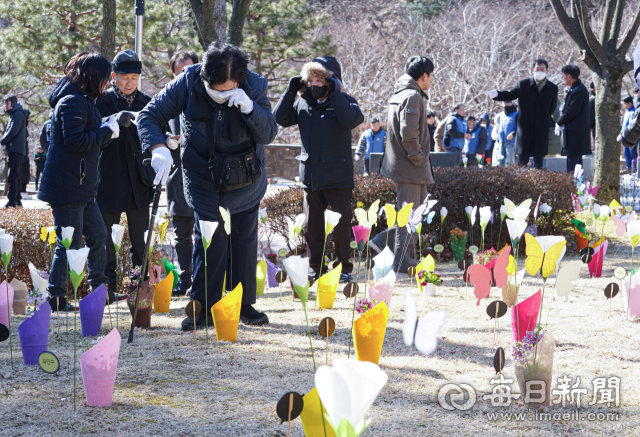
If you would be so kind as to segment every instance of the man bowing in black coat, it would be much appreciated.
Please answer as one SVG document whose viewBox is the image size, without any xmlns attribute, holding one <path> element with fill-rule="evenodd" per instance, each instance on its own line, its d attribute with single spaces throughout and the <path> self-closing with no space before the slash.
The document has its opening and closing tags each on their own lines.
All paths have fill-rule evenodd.
<svg viewBox="0 0 640 437">
<path fill-rule="evenodd" d="M 134 267 L 141 266 L 145 247 L 144 232 L 148 229 L 149 219 L 149 208 L 153 195 L 150 181 L 145 178 L 146 174 L 140 174 L 136 160 L 136 154 L 142 153 L 136 125 L 131 122 L 135 119 L 133 112 L 138 112 L 145 107 L 152 98 L 136 89 L 141 71 L 142 65 L 134 50 L 124 50 L 116 55 L 113 61 L 112 85 L 96 103 L 102 118 L 115 114 L 120 128 L 120 135 L 103 150 L 100 160 L 100 183 L 98 189 L 97 202 L 107 229 L 107 265 L 105 271 L 108 280 L 109 290 L 116 293 L 116 256 L 111 236 L 111 227 L 115 224 L 119 224 L 123 211 L 127 216 L 128 231 L 131 243 L 131 260 Z M 119 296 L 120 300 L 126 296 Z"/>
<path fill-rule="evenodd" d="M 562 134 L 563 146 L 562 155 L 567 157 L 567 173 L 573 173 L 576 164 L 582 164 L 582 156 L 591 154 L 590 129 L 589 102 L 589 92 L 579 78 L 580 70 L 576 65 L 566 65 L 562 69 L 564 84 L 570 88 L 565 98 L 565 102 L 561 111 L 561 117 L 557 120 L 556 133 Z"/>
<path fill-rule="evenodd" d="M 558 87 L 547 79 L 548 63 L 545 59 L 539 58 L 534 61 L 533 68 L 533 77 L 521 80 L 511 91 L 504 91 L 492 90 L 485 93 L 496 101 L 510 101 L 518 99 L 519 115 L 517 122 L 515 154 L 518 154 L 518 164 L 527 165 L 532 156 L 535 168 L 542 169 L 543 159 L 548 152 L 550 121 L 557 104 Z"/>
</svg>

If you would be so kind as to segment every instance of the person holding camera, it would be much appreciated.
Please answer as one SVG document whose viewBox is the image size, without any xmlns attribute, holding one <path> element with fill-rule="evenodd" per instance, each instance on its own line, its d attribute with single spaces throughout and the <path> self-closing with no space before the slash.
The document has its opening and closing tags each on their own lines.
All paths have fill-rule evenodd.
<svg viewBox="0 0 640 437">
<path fill-rule="evenodd" d="M 351 222 L 352 212 L 351 198 L 354 185 L 354 169 L 351 145 L 351 131 L 364 121 L 364 117 L 355 99 L 343 91 L 340 65 L 334 57 L 319 57 L 303 66 L 301 75 L 292 78 L 286 91 L 281 97 L 274 111 L 277 123 L 284 127 L 298 125 L 302 144 L 302 152 L 297 158 L 300 162 L 300 177 L 304 190 L 303 208 L 305 215 L 304 234 L 307 242 L 311 277 L 316 279 L 326 271 L 322 257 L 325 238 L 324 211 L 329 207 L 343 217 L 332 232 L 337 261 L 342 264 L 341 282 L 350 282 L 353 265 L 350 261 Z"/>
<path fill-rule="evenodd" d="M 180 115 L 181 129 L 180 142 L 185 195 L 188 205 L 194 210 L 195 226 L 194 273 L 191 298 L 200 302 L 203 311 L 195 319 L 187 318 L 182 321 L 182 330 L 192 330 L 195 322 L 199 330 L 209 317 L 208 326 L 214 325 L 210 308 L 222 298 L 223 289 L 232 290 L 241 282 L 243 291 L 240 319 L 244 324 L 259 325 L 268 323 L 267 315 L 252 308 L 256 301 L 256 278 L 258 234 L 258 208 L 267 186 L 264 149 L 263 145 L 272 142 L 277 133 L 277 127 L 266 92 L 267 80 L 248 69 L 249 55 L 242 49 L 232 45 L 215 42 L 208 47 L 202 63 L 185 67 L 138 115 L 138 130 L 143 149 L 152 152 L 152 165 L 157 175 L 154 183 L 166 184 L 173 161 L 164 133 L 166 123 Z M 200 220 L 219 223 L 209 246 L 206 267 Z M 226 233 L 220 207 L 230 212 L 231 235 Z M 208 276 L 208 286 L 205 291 L 205 268 Z"/>
<path fill-rule="evenodd" d="M 124 50 L 116 55 L 112 63 L 111 86 L 97 102 L 97 106 L 103 118 L 115 115 L 120 127 L 120 135 L 103 150 L 100 160 L 100 184 L 98 189 L 97 202 L 108 231 L 106 248 L 107 254 L 107 265 L 105 271 L 108 281 L 108 289 L 117 295 L 117 270 L 115 249 L 111 237 L 111 226 L 120 223 L 122 213 L 126 214 L 129 238 L 131 243 L 131 262 L 133 267 L 140 267 L 144 258 L 145 243 L 144 234 L 148 227 L 150 214 L 149 207 L 153 199 L 152 178 L 142 163 L 141 147 L 136 126 L 132 121 L 136 118 L 133 113 L 142 110 L 152 98 L 137 89 L 139 78 L 142 71 L 142 64 L 134 50 Z M 118 295 L 119 301 L 127 297 Z"/>
</svg>

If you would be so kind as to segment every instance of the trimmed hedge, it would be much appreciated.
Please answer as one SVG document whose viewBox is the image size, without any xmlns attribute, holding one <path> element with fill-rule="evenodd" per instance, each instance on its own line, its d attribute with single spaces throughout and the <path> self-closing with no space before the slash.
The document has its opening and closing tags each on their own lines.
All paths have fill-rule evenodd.
<svg viewBox="0 0 640 437">
<path fill-rule="evenodd" d="M 442 242 L 445 246 L 444 258 L 449 260 L 452 256 L 448 233 L 457 226 L 466 232 L 470 228 L 464 207 L 469 206 L 490 206 L 494 214 L 494 223 L 488 225 L 485 232 L 485 249 L 492 247 L 501 248 L 510 242 L 505 222 L 498 242 L 500 223 L 499 209 L 506 197 L 518 204 L 528 198 L 533 200 L 528 222 L 533 223 L 533 212 L 537 198 L 541 195 L 540 203 L 547 203 L 553 208 L 546 221 L 538 214 L 537 226 L 541 234 L 573 236 L 571 221 L 574 211 L 571 194 L 575 192 L 575 185 L 570 174 L 531 169 L 518 166 L 502 167 L 434 168 L 436 184 L 428 189 L 432 194 L 431 199 L 439 200 L 435 207 L 436 213 L 431 225 L 423 223 L 423 242 L 432 244 L 440 241 L 440 209 L 444 206 L 448 211 L 442 231 Z M 288 241 L 287 216 L 294 219 L 296 215 L 302 213 L 303 191 L 300 187 L 293 187 L 264 198 L 260 207 L 267 207 L 268 216 L 266 233 L 279 235 Z M 353 210 L 361 201 L 366 209 L 379 198 L 381 207 L 386 203 L 396 204 L 395 182 L 375 173 L 368 176 L 356 175 L 352 199 Z M 478 214 L 473 231 L 473 241 L 470 233 L 468 244 L 480 245 L 481 233 Z M 386 228 L 386 220 L 379 220 L 378 224 L 372 231 L 372 236 Z M 299 247 L 304 247 L 304 234 L 300 235 Z M 289 250 L 295 249 L 295 242 L 289 242 Z M 354 216 L 351 224 L 355 224 Z"/>
</svg>

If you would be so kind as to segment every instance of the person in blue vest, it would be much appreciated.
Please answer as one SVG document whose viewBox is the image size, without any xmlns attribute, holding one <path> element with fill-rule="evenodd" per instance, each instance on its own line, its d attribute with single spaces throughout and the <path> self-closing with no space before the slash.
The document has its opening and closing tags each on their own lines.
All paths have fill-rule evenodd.
<svg viewBox="0 0 640 437">
<path fill-rule="evenodd" d="M 468 128 L 467 121 L 465 121 L 465 107 L 463 104 L 459 104 L 454 107 L 454 111 L 447 116 L 445 127 L 445 132 L 443 138 L 443 146 L 446 152 L 457 153 L 457 164 L 462 166 L 462 149 L 464 148 L 465 140 L 471 137 L 468 133 Z"/>
<path fill-rule="evenodd" d="M 492 162 L 492 166 L 503 166 L 507 164 L 515 164 L 515 151 L 516 139 L 517 121 L 516 119 L 518 114 L 516 106 L 510 101 L 504 102 L 504 112 L 499 115 L 495 128 L 498 132 L 498 139 L 494 147 Z"/>
<path fill-rule="evenodd" d="M 359 161 L 364 151 L 364 160 L 365 174 L 370 173 L 370 153 L 384 153 L 386 142 L 386 132 L 380 126 L 380 122 L 378 118 L 373 118 L 370 125 L 370 128 L 364 131 L 360 139 L 358 148 L 354 157 L 354 161 Z M 379 168 L 373 170 L 379 172 Z"/>
<path fill-rule="evenodd" d="M 636 162 L 638 155 L 638 142 L 631 147 L 624 147 L 624 155 L 626 163 L 627 172 L 635 172 L 636 168 Z M 633 99 L 631 96 L 627 96 L 623 101 L 623 104 L 625 111 L 623 119 L 622 129 L 623 133 L 627 128 L 631 119 L 635 112 L 635 108 L 633 103 Z"/>
<path fill-rule="evenodd" d="M 476 155 L 483 155 L 484 153 L 487 142 L 487 132 L 485 128 L 483 128 L 481 124 L 476 122 L 476 118 L 472 115 L 467 116 L 468 133 L 471 137 L 465 140 L 463 152 L 466 156 L 470 165 L 477 165 L 477 160 Z"/>
</svg>

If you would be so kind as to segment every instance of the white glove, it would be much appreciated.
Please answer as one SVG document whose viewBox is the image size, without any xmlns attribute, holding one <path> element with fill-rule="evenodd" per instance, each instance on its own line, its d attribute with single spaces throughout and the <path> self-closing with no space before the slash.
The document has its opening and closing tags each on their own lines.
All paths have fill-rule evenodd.
<svg viewBox="0 0 640 437">
<path fill-rule="evenodd" d="M 359 154 L 355 154 L 354 159 L 355 161 L 359 161 L 360 160 L 360 156 Z"/>
<path fill-rule="evenodd" d="M 179 143 L 175 138 L 174 140 L 173 136 L 168 135 L 166 138 L 166 142 L 167 146 L 170 150 L 175 150 L 179 147 Z"/>
<path fill-rule="evenodd" d="M 564 129 L 564 127 L 557 124 L 556 124 L 555 128 L 555 132 L 556 136 L 560 136 Z"/>
<path fill-rule="evenodd" d="M 498 91 L 496 90 L 492 90 L 485 92 L 486 95 L 493 99 L 495 99 L 498 95 Z"/>
<path fill-rule="evenodd" d="M 119 136 L 119 125 L 116 119 L 116 115 L 114 114 L 108 118 L 106 122 L 105 122 L 99 127 L 108 127 L 112 132 L 112 137 L 110 138 L 118 138 Z"/>
<path fill-rule="evenodd" d="M 159 185 L 157 184 L 165 185 L 173 162 L 170 150 L 166 147 L 158 147 L 152 151 L 152 157 L 151 164 L 152 168 L 156 171 L 156 176 L 154 180 L 154 185 Z"/>
<path fill-rule="evenodd" d="M 239 108 L 242 113 L 247 114 L 251 113 L 253 110 L 253 102 L 248 96 L 242 88 L 236 88 L 225 93 L 221 93 L 219 97 L 223 97 L 229 96 L 228 106 L 230 107 L 235 106 Z"/>
</svg>

